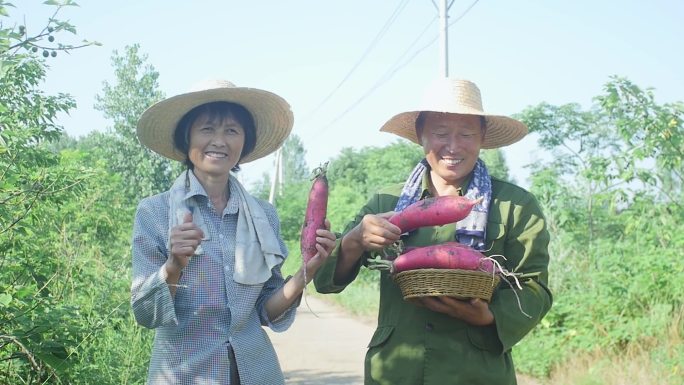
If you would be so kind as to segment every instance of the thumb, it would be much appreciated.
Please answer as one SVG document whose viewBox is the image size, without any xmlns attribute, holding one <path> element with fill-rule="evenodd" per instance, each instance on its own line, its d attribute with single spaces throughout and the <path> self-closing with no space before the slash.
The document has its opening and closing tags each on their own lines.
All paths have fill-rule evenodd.
<svg viewBox="0 0 684 385">
<path fill-rule="evenodd" d="M 395 213 L 394 211 L 390 211 L 388 212 L 377 214 L 377 215 L 382 218 L 387 219 L 391 218 Z"/>
<path fill-rule="evenodd" d="M 193 217 L 191 212 L 189 211 L 188 211 L 184 214 L 183 219 L 183 223 L 192 223 Z"/>
</svg>

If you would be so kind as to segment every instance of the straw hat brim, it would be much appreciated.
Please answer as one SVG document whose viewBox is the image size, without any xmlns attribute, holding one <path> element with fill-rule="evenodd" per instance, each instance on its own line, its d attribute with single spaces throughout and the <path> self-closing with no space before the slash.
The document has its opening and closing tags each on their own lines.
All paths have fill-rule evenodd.
<svg viewBox="0 0 684 385">
<path fill-rule="evenodd" d="M 294 117 L 289 105 L 284 99 L 273 93 L 261 89 L 239 87 L 209 89 L 185 93 L 165 99 L 149 107 L 140 117 L 137 127 L 137 134 L 141 143 L 162 156 L 175 160 L 184 161 L 186 156 L 174 146 L 174 132 L 179 122 L 185 114 L 194 108 L 206 103 L 222 101 L 240 104 L 250 112 L 254 120 L 256 141 L 253 151 L 240 160 L 240 164 L 247 163 L 271 154 L 281 146 L 293 128 Z"/>
<path fill-rule="evenodd" d="M 481 148 L 486 149 L 493 149 L 509 145 L 518 141 L 524 137 L 528 132 L 527 126 L 521 122 L 509 117 L 497 115 L 491 115 L 481 111 L 473 110 L 474 111 L 452 112 L 447 112 L 464 115 L 484 116 L 486 121 L 486 130 L 484 140 Z M 398 114 L 393 117 L 389 120 L 381 127 L 380 131 L 392 133 L 409 140 L 420 145 L 422 145 L 416 133 L 415 125 L 417 117 L 421 111 L 411 111 Z M 435 111 L 438 112 L 446 112 L 444 111 Z"/>
</svg>

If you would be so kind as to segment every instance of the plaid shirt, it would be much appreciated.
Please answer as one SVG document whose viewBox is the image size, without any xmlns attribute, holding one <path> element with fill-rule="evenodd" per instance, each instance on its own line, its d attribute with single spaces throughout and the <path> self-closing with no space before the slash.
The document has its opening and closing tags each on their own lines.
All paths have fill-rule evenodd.
<svg viewBox="0 0 684 385">
<path fill-rule="evenodd" d="M 237 284 L 233 279 L 237 217 L 240 200 L 234 186 L 230 185 L 230 198 L 221 216 L 216 212 L 198 180 L 190 173 L 190 188 L 185 199 L 195 199 L 211 236 L 202 242 L 203 255 L 193 257 L 182 273 L 175 296 L 170 295 L 163 266 L 167 258 L 169 191 L 141 200 L 136 213 L 132 244 L 133 263 L 131 304 L 137 323 L 156 331 L 148 376 L 148 384 L 230 384 L 230 369 L 229 346 L 233 347 L 242 385 L 261 384 L 265 385 L 284 384 L 284 378 L 274 349 L 261 324 L 277 332 L 285 331 L 293 322 L 298 301 L 276 320 L 269 321 L 265 309 L 265 302 L 284 282 L 279 266 L 273 269 L 273 276 L 263 284 L 253 285 Z M 273 206 L 266 202 L 259 200 L 280 242 L 283 255 L 287 257 L 287 250 L 280 235 L 278 218 Z"/>
</svg>

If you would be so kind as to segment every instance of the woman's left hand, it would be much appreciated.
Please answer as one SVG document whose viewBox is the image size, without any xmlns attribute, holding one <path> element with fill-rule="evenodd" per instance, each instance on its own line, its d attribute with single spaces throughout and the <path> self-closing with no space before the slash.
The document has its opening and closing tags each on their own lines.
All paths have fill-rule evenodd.
<svg viewBox="0 0 684 385">
<path fill-rule="evenodd" d="M 468 300 L 460 300 L 452 297 L 444 296 L 438 297 L 422 297 L 414 299 L 414 303 L 434 311 L 446 314 L 452 317 L 460 319 L 472 325 L 481 326 L 489 325 L 494 323 L 494 316 L 489 307 L 488 303 L 482 299 L 476 298 Z"/>
<path fill-rule="evenodd" d="M 306 279 L 308 284 L 312 280 L 317 271 L 330 254 L 334 248 L 336 243 L 336 235 L 330 231 L 331 224 L 328 219 L 325 219 L 325 229 L 318 229 L 316 232 L 317 236 L 316 239 L 317 243 L 316 244 L 317 254 L 312 258 L 309 261 L 306 265 Z"/>
</svg>

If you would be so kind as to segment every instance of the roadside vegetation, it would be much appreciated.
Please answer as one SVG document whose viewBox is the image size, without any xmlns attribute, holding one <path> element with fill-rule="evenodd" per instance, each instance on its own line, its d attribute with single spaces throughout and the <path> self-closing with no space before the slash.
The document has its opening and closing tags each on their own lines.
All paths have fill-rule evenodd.
<svg viewBox="0 0 684 385">
<path fill-rule="evenodd" d="M 48 64 L 66 50 L 73 55 L 95 43 L 67 43 L 77 29 L 59 18 L 71 2 L 45 2 L 57 12 L 44 26 L 24 26 L 8 21 L 11 5 L 0 0 L 0 384 L 143 384 L 153 333 L 136 325 L 129 307 L 131 227 L 136 204 L 142 197 L 168 189 L 180 166 L 151 153 L 137 143 L 134 124 L 146 106 L 164 97 L 158 86 L 159 73 L 135 43 L 112 55 L 113 81 L 104 83 L 95 105 L 112 124 L 81 138 L 68 137 L 56 122 L 57 114 L 77 108 L 69 94 L 45 95 L 40 86 L 49 73 Z M 552 232 L 551 286 L 555 305 L 540 325 L 514 349 L 518 371 L 547 384 L 621 384 L 625 383 L 681 385 L 684 372 L 684 265 L 681 261 L 684 244 L 684 166 L 683 103 L 657 103 L 656 92 L 622 78 L 611 77 L 588 110 L 574 104 L 555 106 L 541 102 L 520 112 L 518 117 L 527 123 L 545 160 L 533 165 L 530 189 L 542 203 Z M 338 233 L 378 187 L 403 181 L 422 155 L 416 145 L 398 141 L 385 147 L 347 148 L 330 159 L 328 174 L 330 190 L 328 217 Z M 290 254 L 284 270 L 291 273 L 301 264 L 298 240 L 310 184 L 310 171 L 318 165 L 306 165 L 303 142 L 293 134 L 284 145 L 284 181 L 275 201 Z M 360 277 L 343 294 L 324 296 L 372 323 L 377 309 L 377 272 L 363 269 Z M 482 153 L 493 174 L 510 180 L 509 169 L 520 166 L 515 159 L 505 159 L 499 150 Z M 267 174 L 250 190 L 267 199 L 271 180 Z M 306 295 L 315 295 L 311 284 Z"/>
</svg>

